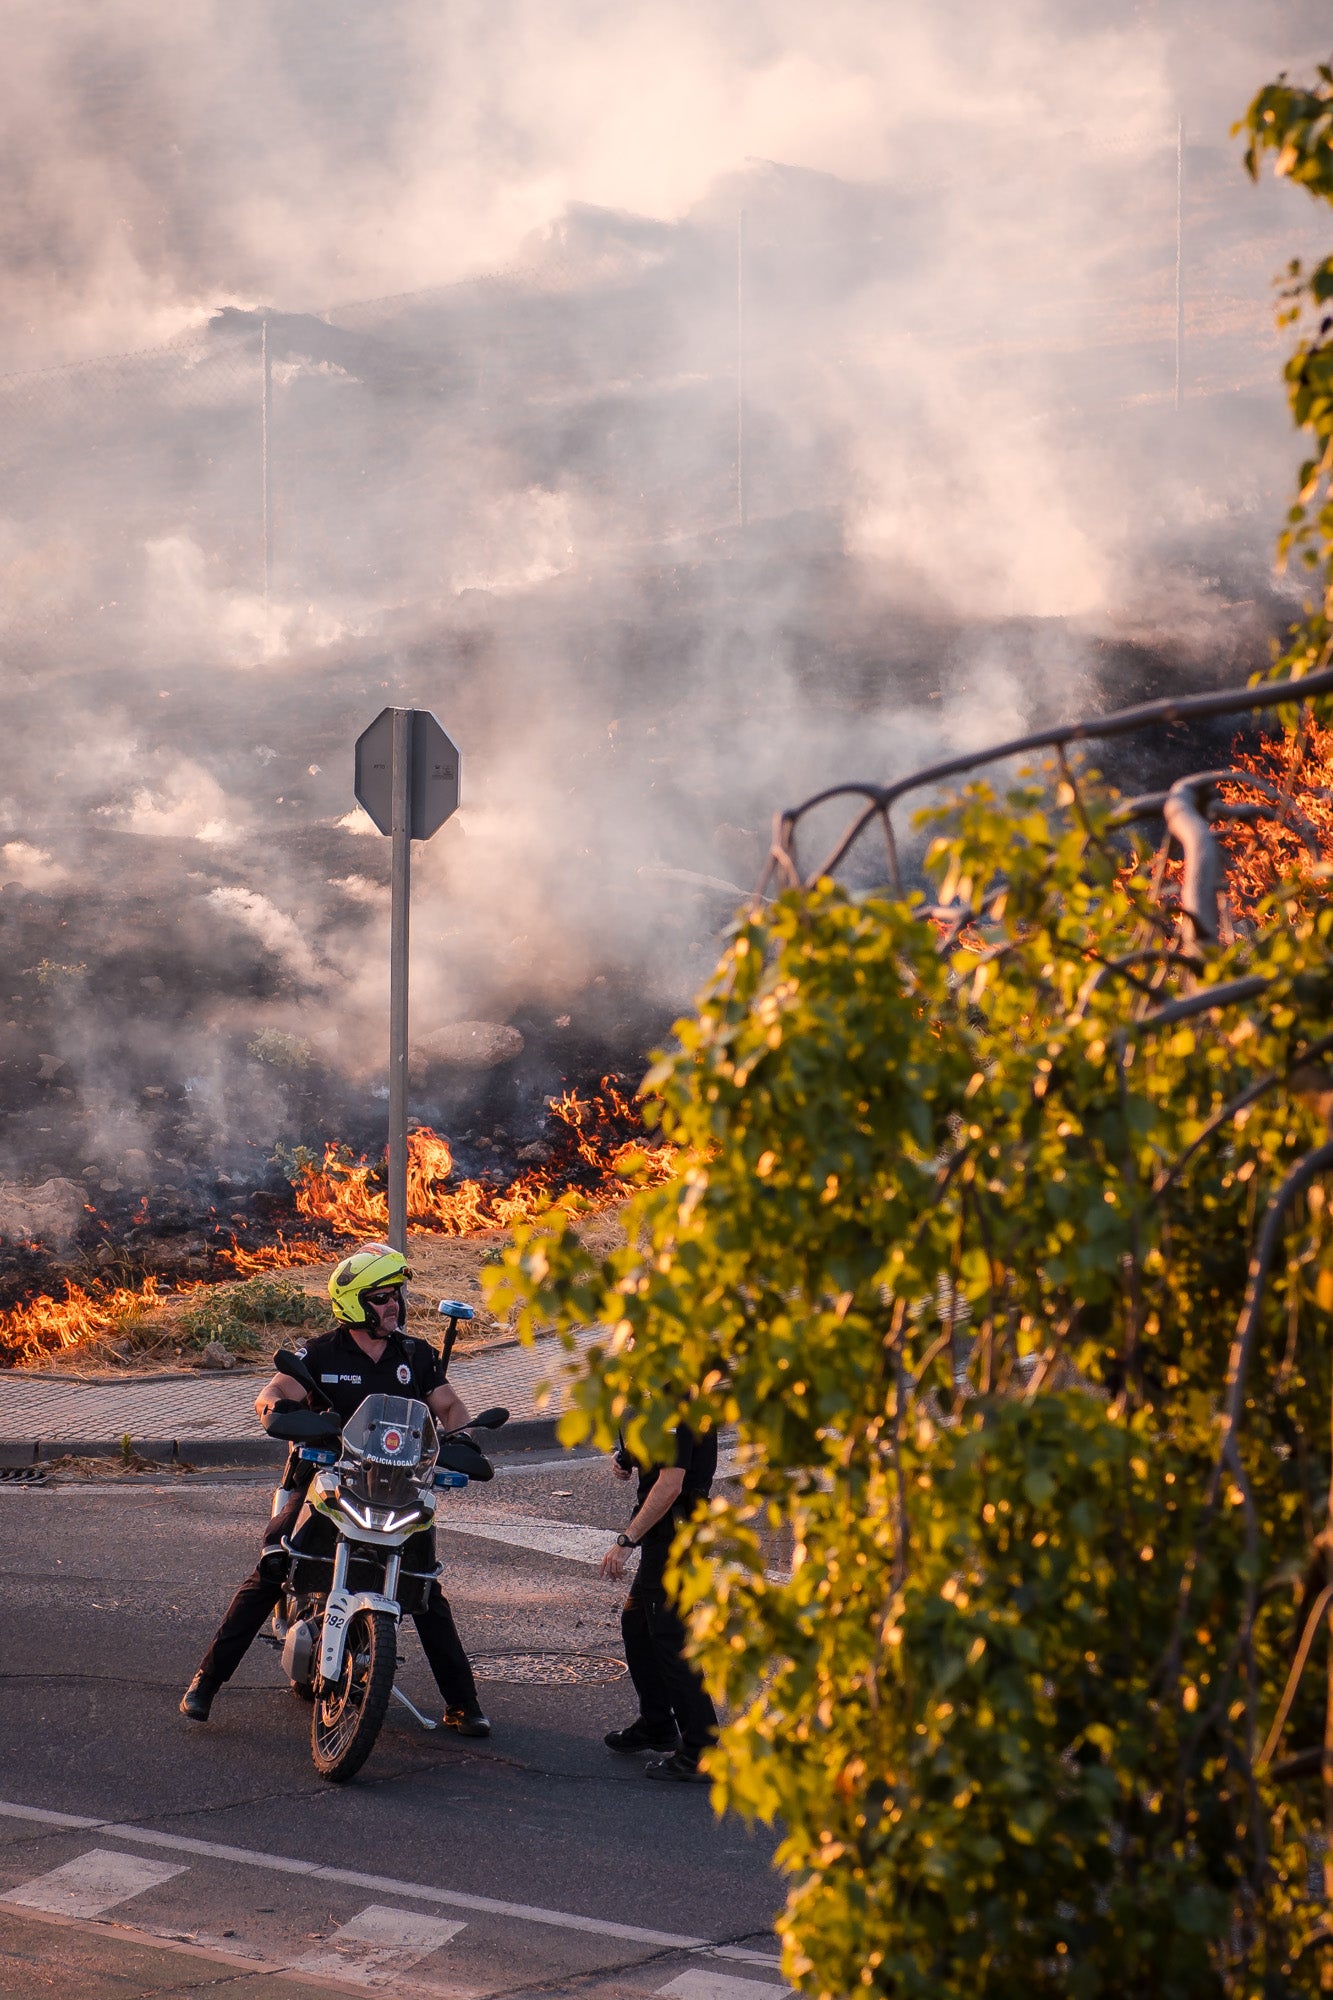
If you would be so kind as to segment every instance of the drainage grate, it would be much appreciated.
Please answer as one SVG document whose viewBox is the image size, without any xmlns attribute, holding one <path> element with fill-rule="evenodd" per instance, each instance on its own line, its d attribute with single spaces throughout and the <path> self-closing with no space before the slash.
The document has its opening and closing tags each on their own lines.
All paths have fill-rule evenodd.
<svg viewBox="0 0 1333 2000">
<path fill-rule="evenodd" d="M 44 1485 L 49 1483 L 49 1474 L 45 1469 L 34 1466 L 11 1468 L 0 1468 L 0 1482 L 15 1485 Z"/>
<path fill-rule="evenodd" d="M 628 1670 L 622 1659 L 574 1653 L 505 1652 L 472 1656 L 472 1664 L 476 1678 L 483 1681 L 542 1686 L 609 1684 L 624 1678 Z"/>
</svg>

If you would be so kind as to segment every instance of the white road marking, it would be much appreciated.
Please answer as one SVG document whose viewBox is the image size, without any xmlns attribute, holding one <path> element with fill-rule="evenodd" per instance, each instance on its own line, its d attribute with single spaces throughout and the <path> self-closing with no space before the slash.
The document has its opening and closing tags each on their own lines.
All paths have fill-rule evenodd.
<svg viewBox="0 0 1333 2000">
<path fill-rule="evenodd" d="M 436 1515 L 436 1526 L 458 1534 L 474 1536 L 593 1566 L 599 1565 L 603 1556 L 614 1541 L 614 1531 L 536 1517 L 486 1515 L 469 1510 L 447 1518 L 442 1513 Z"/>
<path fill-rule="evenodd" d="M 512 1512 L 467 1506 L 450 1515 L 436 1514 L 436 1527 L 596 1567 L 614 1541 L 614 1530 Z M 764 1572 L 769 1582 L 785 1588 L 792 1580 L 788 1569 L 769 1568 Z"/>
<path fill-rule="evenodd" d="M 710 1948 L 707 1955 L 733 1962 L 752 1964 L 777 1974 L 781 1972 L 781 1961 L 770 1952 L 760 1953 L 744 1947 L 718 1945 Z"/>
<path fill-rule="evenodd" d="M 372 1986 L 386 1985 L 446 1943 L 467 1925 L 460 1919 L 444 1919 L 373 1903 L 343 1926 L 319 1948 L 293 1962 L 292 1971 Z"/>
<path fill-rule="evenodd" d="M 0 1817 L 76 1831 L 93 1831 L 131 1843 L 359 1888 L 384 1895 L 402 1897 L 668 1949 L 714 1952 L 722 1948 L 709 1939 L 668 1933 L 606 1920 L 515 1903 L 328 1866 L 307 1860 L 169 1834 L 133 1825 L 0 1801 Z"/>
<path fill-rule="evenodd" d="M 688 1969 L 657 1990 L 660 1995 L 674 1996 L 674 2000 L 782 2000 L 794 1990 L 784 1985 L 773 1985 L 699 1969 Z"/>
<path fill-rule="evenodd" d="M 292 1982 L 293 1987 L 309 1994 L 311 1981 L 294 1967 L 289 1957 L 262 1959 L 232 1949 L 229 1942 L 203 1936 L 191 1937 L 139 1927 L 119 1919 L 114 1924 L 114 1938 L 215 1966 L 222 1964 L 241 1974 L 263 1975 Z M 395 1976 L 391 1991 L 404 2000 L 487 2000 L 487 1995 L 470 1993 L 461 1988 L 446 1988 L 428 1976 L 428 1983 L 423 1985 Z M 22 1920 L 70 1929 L 80 1934 L 106 1940 L 106 1921 L 72 1918 L 58 1914 L 5 1906 L 5 1913 Z M 365 1993 L 365 1982 L 346 1975 L 335 1977 L 326 1974 L 318 1976 L 319 1991 L 325 1995 Z M 218 1982 L 209 1981 L 208 1990 L 212 1991 Z"/>
<path fill-rule="evenodd" d="M 586 1466 L 609 1462 L 609 1454 L 589 1454 L 580 1457 L 568 1456 L 564 1458 L 530 1463 L 515 1462 L 494 1464 L 495 1477 L 516 1476 L 557 1470 L 566 1472 Z"/>
<path fill-rule="evenodd" d="M 94 1849 L 74 1860 L 2 1895 L 0 1901 L 48 1913 L 85 1918 L 98 1917 L 107 1910 L 187 1870 L 184 1864 L 171 1865 L 110 1850 Z"/>
</svg>

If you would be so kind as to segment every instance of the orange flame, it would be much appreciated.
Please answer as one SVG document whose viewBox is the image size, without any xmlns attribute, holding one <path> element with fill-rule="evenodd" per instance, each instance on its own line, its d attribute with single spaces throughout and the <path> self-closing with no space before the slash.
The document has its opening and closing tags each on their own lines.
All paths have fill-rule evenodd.
<svg viewBox="0 0 1333 2000">
<path fill-rule="evenodd" d="M 104 1335 L 162 1303 L 158 1280 L 149 1276 L 138 1289 L 118 1287 L 87 1291 L 67 1281 L 63 1301 L 42 1293 L 27 1304 L 0 1314 L 0 1349 L 24 1361 Z"/>
<path fill-rule="evenodd" d="M 1307 715 L 1302 729 L 1268 737 L 1254 750 L 1234 745 L 1231 762 L 1238 771 L 1251 771 L 1276 787 L 1295 815 L 1309 827 L 1322 862 L 1333 862 L 1333 730 Z M 1225 822 L 1221 833 L 1229 851 L 1231 886 L 1241 907 L 1251 906 L 1292 878 L 1324 900 L 1327 885 L 1316 877 L 1307 843 L 1290 824 L 1284 824 L 1280 815 L 1254 824 Z M 1239 785 L 1225 788 L 1228 799 L 1252 797 L 1267 804 L 1271 813 L 1278 809 L 1260 790 L 1247 794 Z"/>
<path fill-rule="evenodd" d="M 598 1090 L 583 1098 L 571 1090 L 551 1103 L 550 1162 L 525 1169 L 504 1188 L 476 1178 L 453 1182 L 453 1152 L 447 1140 L 426 1127 L 409 1135 L 408 1214 L 412 1231 L 460 1237 L 504 1229 L 533 1219 L 564 1192 L 574 1188 L 593 1209 L 606 1209 L 624 1198 L 632 1184 L 659 1185 L 674 1177 L 677 1149 L 643 1139 L 637 1111 L 611 1078 L 603 1078 Z M 11 1361 L 25 1361 L 104 1336 L 171 1296 L 153 1276 L 137 1289 L 94 1285 L 86 1290 L 67 1281 L 63 1301 L 44 1294 L 0 1316 L 0 1355 Z M 387 1203 L 379 1161 L 352 1161 L 346 1149 L 330 1142 L 319 1167 L 303 1167 L 294 1188 L 297 1212 L 338 1236 L 382 1236 L 387 1228 Z M 324 1240 L 279 1235 L 276 1243 L 248 1251 L 234 1241 L 222 1256 L 240 1278 L 321 1262 L 331 1254 Z M 194 1283 L 174 1287 L 176 1293 L 200 1288 Z"/>
<path fill-rule="evenodd" d="M 252 1251 L 247 1250 L 233 1239 L 229 1249 L 219 1253 L 242 1279 L 270 1272 L 324 1261 L 328 1254 L 327 1246 L 314 1239 L 289 1240 L 279 1232 L 277 1244 L 261 1246 Z"/>
<path fill-rule="evenodd" d="M 603 1078 L 599 1091 L 586 1099 L 568 1091 L 550 1105 L 557 1127 L 550 1164 L 524 1170 L 503 1189 L 473 1178 L 452 1184 L 453 1158 L 449 1142 L 427 1127 L 410 1134 L 408 1142 L 407 1203 L 409 1225 L 416 1231 L 462 1237 L 530 1221 L 568 1187 L 575 1187 L 593 1208 L 606 1208 L 625 1197 L 630 1179 L 657 1185 L 673 1177 L 676 1152 L 669 1144 L 649 1144 L 626 1133 L 639 1123 L 632 1106 L 610 1078 Z M 329 1144 L 320 1167 L 305 1167 L 294 1185 L 297 1211 L 343 1236 L 381 1236 L 387 1227 L 387 1196 L 379 1185 L 380 1165 L 372 1161 L 350 1162 L 340 1146 Z"/>
</svg>

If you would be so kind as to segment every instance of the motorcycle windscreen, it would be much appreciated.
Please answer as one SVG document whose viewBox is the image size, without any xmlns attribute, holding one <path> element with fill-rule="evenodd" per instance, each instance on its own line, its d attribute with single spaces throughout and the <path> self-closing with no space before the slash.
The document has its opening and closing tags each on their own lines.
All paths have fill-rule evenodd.
<svg viewBox="0 0 1333 2000">
<path fill-rule="evenodd" d="M 351 1498 L 371 1507 L 395 1509 L 414 1506 L 421 1483 L 429 1478 L 438 1457 L 439 1443 L 436 1427 L 426 1404 L 418 1400 L 381 1394 L 366 1398 L 343 1429 L 340 1484 Z"/>
</svg>

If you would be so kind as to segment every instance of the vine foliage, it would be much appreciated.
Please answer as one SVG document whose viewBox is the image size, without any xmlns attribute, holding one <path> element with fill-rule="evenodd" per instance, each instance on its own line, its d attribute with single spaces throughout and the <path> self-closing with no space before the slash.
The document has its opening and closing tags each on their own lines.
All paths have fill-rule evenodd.
<svg viewBox="0 0 1333 2000">
<path fill-rule="evenodd" d="M 1272 1995 L 1319 1990 L 1333 1979 L 1328 1896 L 1311 1861 L 1333 1816 L 1330 1466 L 1333 931 L 1327 837 L 1270 839 L 1209 929 L 1166 833 L 1064 759 L 1003 792 L 979 780 L 925 813 L 927 892 L 854 894 L 824 875 L 744 914 L 710 983 L 645 1083 L 683 1171 L 630 1201 L 626 1247 L 597 1259 L 580 1242 L 575 1202 L 518 1236 L 489 1289 L 525 1326 L 604 1327 L 562 1434 L 660 1455 L 673 1425 L 737 1425 L 743 1472 L 677 1539 L 672 1574 L 700 1666 L 730 1718 L 711 1761 L 716 1804 L 779 1823 L 791 1891 L 779 1925 L 789 1977 L 819 1996 Z M 1333 199 L 1329 71 L 1311 93 L 1274 85 L 1250 109 L 1251 163 L 1272 146 L 1279 170 Z M 1196 818 L 1245 801 L 1288 831 L 1318 743 L 1294 697 L 1277 761 L 1250 767 L 1267 784 L 1203 787 Z M 1321 333 L 1293 361 L 1293 400 L 1327 474 L 1333 419 Z M 1288 678 L 1328 666 L 1327 598 L 1283 656 Z M 1301 532 L 1328 576 L 1333 520 L 1324 504 Z M 1232 820 L 1230 841 L 1258 840 L 1250 816 Z M 1310 296 L 1333 296 L 1325 265 Z"/>
</svg>

